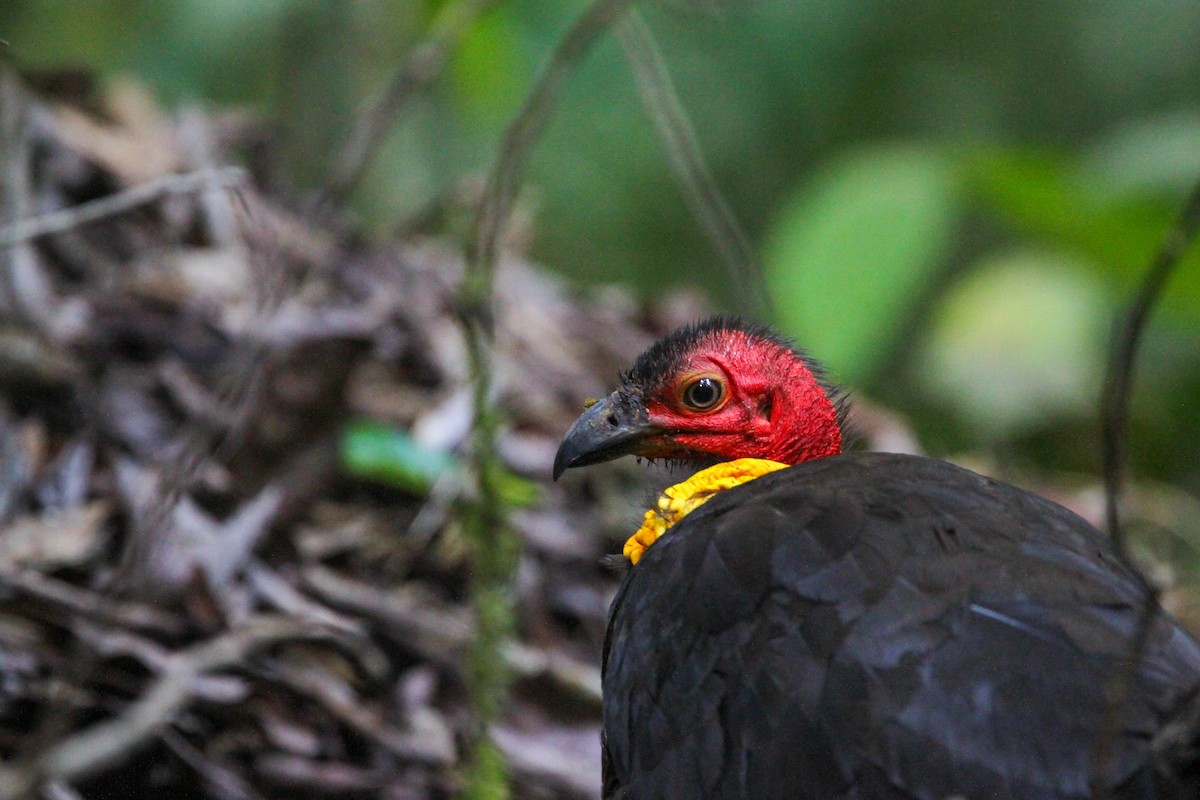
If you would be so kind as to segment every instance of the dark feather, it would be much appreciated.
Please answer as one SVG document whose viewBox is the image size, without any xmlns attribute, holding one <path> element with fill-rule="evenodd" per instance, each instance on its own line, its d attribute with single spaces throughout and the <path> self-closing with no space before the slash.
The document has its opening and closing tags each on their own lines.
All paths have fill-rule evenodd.
<svg viewBox="0 0 1200 800">
<path fill-rule="evenodd" d="M 954 796 L 992 800 L 1081 800 L 1090 796 L 1091 761 L 1106 708 L 1104 693 L 1129 651 L 1144 593 L 1141 577 L 1114 556 L 1106 539 L 1077 516 L 1042 498 L 939 461 L 886 454 L 849 454 L 801 464 L 722 493 L 670 530 L 627 575 L 611 611 L 604 656 L 606 796 L 642 800 L 747 798 L 793 800 L 942 800 Z M 1115 742 L 1110 780 L 1123 800 L 1172 797 L 1155 776 L 1152 741 L 1200 685 L 1200 645 L 1165 614 L 1157 618 Z M 683 336 L 697 337 L 729 321 L 708 322 Z M 668 343 L 649 359 L 669 359 L 679 340 Z"/>
</svg>

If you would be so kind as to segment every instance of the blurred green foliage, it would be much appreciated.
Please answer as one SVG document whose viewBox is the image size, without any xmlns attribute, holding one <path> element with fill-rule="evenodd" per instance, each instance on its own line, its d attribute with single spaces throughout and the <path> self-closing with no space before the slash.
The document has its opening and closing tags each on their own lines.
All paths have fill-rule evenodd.
<svg viewBox="0 0 1200 800">
<path fill-rule="evenodd" d="M 1048 250 L 1019 250 L 998 255 L 977 265 L 942 297 L 936 317 L 916 357 L 920 382 L 930 396 L 956 406 L 977 437 L 991 444 L 1056 417 L 1086 415 L 1091 409 L 1104 372 L 1107 326 L 1113 311 L 1107 295 L 1085 261 Z M 970 393 L 961 392 L 963 386 L 973 387 Z"/>
<path fill-rule="evenodd" d="M 821 168 L 802 185 L 797 199 L 784 203 L 768 235 L 765 260 L 769 289 L 779 304 L 779 321 L 809 348 L 836 367 L 842 379 L 861 385 L 885 367 L 888 351 L 921 294 L 944 265 L 962 206 L 953 162 L 931 147 L 895 145 L 854 152 Z"/>
<path fill-rule="evenodd" d="M 1160 241 L 1187 187 L 1200 173 L 1200 5 L 1192 0 L 968 0 L 961 2 L 850 0 L 836 3 L 763 0 L 753 3 L 672 3 L 646 9 L 718 182 L 765 257 L 780 321 L 843 379 L 909 414 L 939 451 L 989 445 L 1024 454 L 1045 465 L 1095 470 L 1094 412 L 1110 320 Z M 158 0 L 6 0 L 0 7 L 0 34 L 17 63 L 26 68 L 89 64 L 107 78 L 130 71 L 150 83 L 166 103 L 246 104 L 278 118 L 287 162 L 300 187 L 316 184 L 356 110 L 381 91 L 399 60 L 420 40 L 445 0 Z M 639 103 L 620 50 L 611 40 L 589 56 L 533 159 L 527 200 L 536 210 L 536 256 L 581 282 L 621 282 L 654 296 L 675 283 L 700 285 L 722 306 L 729 281 L 689 217 Z M 397 126 L 352 202 L 370 228 L 385 233 L 452 196 L 487 164 L 503 128 L 556 39 L 583 7 L 581 0 L 509 0 L 481 16 L 441 76 Z M 1200 487 L 1200 257 L 1192 256 L 1174 281 L 1150 332 L 1139 372 L 1133 439 L 1138 471 Z"/>
<path fill-rule="evenodd" d="M 342 464 L 350 474 L 395 486 L 416 495 L 426 495 L 437 481 L 449 471 L 460 471 L 462 466 L 452 453 L 442 450 L 434 450 L 421 446 L 406 431 L 371 421 L 360 420 L 349 423 L 340 440 Z"/>
<path fill-rule="evenodd" d="M 463 464 L 453 453 L 443 450 L 434 450 L 422 445 L 406 430 L 364 419 L 349 421 L 340 438 L 340 462 L 349 475 L 396 487 L 416 496 L 430 495 L 438 481 L 444 478 L 461 481 Z M 499 493 L 508 508 L 528 507 L 538 500 L 538 484 L 508 471 L 501 471 L 497 476 Z"/>
</svg>

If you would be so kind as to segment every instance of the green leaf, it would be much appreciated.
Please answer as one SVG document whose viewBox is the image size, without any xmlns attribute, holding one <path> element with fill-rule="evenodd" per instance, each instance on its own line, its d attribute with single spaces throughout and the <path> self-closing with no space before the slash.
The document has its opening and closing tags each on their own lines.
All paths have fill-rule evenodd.
<svg viewBox="0 0 1200 800">
<path fill-rule="evenodd" d="M 807 181 L 803 189 L 786 203 L 769 231 L 764 260 L 768 284 L 777 307 L 781 326 L 836 371 L 839 377 L 862 385 L 883 366 L 883 361 L 917 299 L 946 257 L 960 207 L 955 163 L 939 151 L 916 146 L 894 145 L 863 150 L 829 165 Z"/>
<path fill-rule="evenodd" d="M 971 187 L 986 204 L 997 211 L 1019 230 L 1058 245 L 1066 245 L 1129 277 L 1140 274 L 1168 218 L 1163 209 L 1148 208 L 1146 202 L 1113 197 L 1101 203 L 1094 179 L 1088 180 L 1069 159 L 1055 154 L 1014 148 L 989 150 L 978 153 L 970 160 Z"/>
<path fill-rule="evenodd" d="M 532 69 L 523 56 L 526 50 L 506 14 L 488 14 L 471 27 L 452 56 L 449 72 L 461 110 L 475 124 L 485 128 L 503 126 L 523 98 Z"/>
<path fill-rule="evenodd" d="M 1094 411 L 1103 370 L 1113 303 L 1091 264 L 1069 255 L 1031 251 L 1020 251 L 986 259 L 950 289 L 933 313 L 933 323 L 917 355 L 918 384 L 934 399 L 954 408 L 978 433 L 995 438 L 1063 417 L 1080 417 Z"/>
<path fill-rule="evenodd" d="M 1130 197 L 1140 195 L 1184 196 L 1200 172 L 1200 111 L 1188 110 L 1130 122 L 1110 133 L 1089 149 L 1085 156 L 1084 172 L 1102 177 L 1107 192 L 1118 197 Z"/>
<path fill-rule="evenodd" d="M 436 481 L 449 473 L 461 481 L 462 463 L 451 452 L 430 449 L 421 445 L 406 430 L 368 420 L 356 420 L 347 427 L 341 439 L 341 461 L 344 469 L 353 476 L 394 486 L 417 495 L 426 495 Z M 515 474 L 498 465 L 495 480 L 502 502 L 508 507 L 528 507 L 539 500 L 539 488 L 536 482 Z"/>
<path fill-rule="evenodd" d="M 1149 175 L 1141 183 L 1116 169 L 1112 147 L 1102 149 L 1082 166 L 1064 156 L 1018 148 L 993 149 L 977 152 L 968 161 L 969 186 L 972 192 L 1020 233 L 1082 257 L 1122 293 L 1131 292 L 1173 224 L 1181 201 L 1170 188 L 1159 185 L 1157 191 L 1149 191 L 1159 178 Z M 1200 254 L 1193 248 L 1171 279 L 1162 302 L 1163 311 L 1194 322 L 1200 315 Z"/>
<path fill-rule="evenodd" d="M 341 438 L 341 458 L 344 468 L 352 475 L 393 485 L 416 494 L 426 494 L 437 479 L 449 470 L 458 470 L 462 467 L 450 453 L 426 448 L 417 443 L 405 430 L 370 421 L 360 420 L 350 424 Z"/>
</svg>

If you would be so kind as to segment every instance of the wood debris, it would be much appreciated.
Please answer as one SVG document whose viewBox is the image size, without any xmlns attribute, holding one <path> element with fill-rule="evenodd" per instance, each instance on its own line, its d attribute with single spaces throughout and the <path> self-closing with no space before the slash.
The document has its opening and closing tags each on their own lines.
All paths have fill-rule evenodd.
<svg viewBox="0 0 1200 800">
<path fill-rule="evenodd" d="M 32 95 L 11 70 L 0 81 L 0 276 L 0 798 L 278 797 L 441 798 L 455 794 L 467 720 L 462 658 L 472 633 L 458 516 L 464 490 L 453 468 L 470 426 L 464 346 L 453 307 L 463 262 L 457 245 L 429 237 L 367 243 L 333 216 L 310 213 L 270 182 L 270 164 L 237 161 L 232 154 L 261 152 L 255 126 L 191 110 L 168 115 L 134 85 L 119 84 L 95 107 Z M 548 482 L 557 439 L 578 411 L 641 348 L 696 307 L 675 299 L 649 310 L 617 290 L 585 298 L 511 252 L 498 273 L 498 393 L 510 421 L 499 443 L 520 505 L 512 520 L 524 543 L 518 577 L 520 638 L 502 656 L 515 681 L 509 711 L 493 737 L 510 762 L 515 797 L 595 798 L 599 792 L 599 653 L 606 607 L 618 580 L 601 565 L 636 515 L 625 498 L 646 480 L 629 464 Z M 406 483 L 357 472 L 344 456 L 346 426 L 367 423 L 392 432 L 422 455 Z"/>
</svg>

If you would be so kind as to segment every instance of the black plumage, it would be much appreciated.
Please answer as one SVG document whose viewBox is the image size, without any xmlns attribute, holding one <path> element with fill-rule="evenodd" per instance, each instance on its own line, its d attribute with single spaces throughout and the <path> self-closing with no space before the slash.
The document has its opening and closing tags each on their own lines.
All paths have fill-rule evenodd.
<svg viewBox="0 0 1200 800">
<path fill-rule="evenodd" d="M 604 653 L 605 797 L 635 800 L 754 798 L 800 800 L 948 800 L 1060 800 L 1091 797 L 1094 759 L 1116 677 L 1129 655 L 1146 591 L 1139 575 L 1116 556 L 1107 540 L 1079 517 L 1045 499 L 943 462 L 910 456 L 859 453 L 802 463 L 721 493 L 666 533 L 627 576 L 613 604 Z M 1200 795 L 1194 771 L 1188 776 L 1178 762 L 1191 757 L 1185 723 L 1168 765 L 1160 736 L 1170 720 L 1188 716 L 1200 679 L 1200 644 L 1161 612 L 1155 618 L 1120 718 L 1106 775 L 1116 797 L 1125 800 L 1182 800 Z"/>
</svg>

